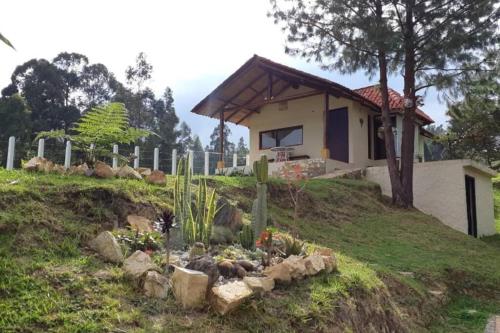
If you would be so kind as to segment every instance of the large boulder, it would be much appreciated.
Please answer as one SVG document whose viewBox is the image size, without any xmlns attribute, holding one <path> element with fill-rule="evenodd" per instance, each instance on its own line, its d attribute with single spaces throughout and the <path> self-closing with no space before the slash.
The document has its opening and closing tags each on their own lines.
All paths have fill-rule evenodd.
<svg viewBox="0 0 500 333">
<path fill-rule="evenodd" d="M 128 215 L 127 217 L 127 221 L 130 226 L 132 230 L 138 231 L 142 233 L 146 232 L 150 232 L 153 231 L 150 220 L 144 217 L 136 215 Z"/>
<path fill-rule="evenodd" d="M 27 171 L 51 172 L 53 168 L 54 164 L 50 161 L 42 157 L 34 157 L 31 159 L 23 165 L 23 169 Z"/>
<path fill-rule="evenodd" d="M 219 276 L 219 271 L 217 265 L 211 256 L 204 256 L 198 257 L 190 261 L 186 266 L 187 269 L 198 271 L 205 273 L 208 277 L 208 287 L 210 287 L 218 280 Z"/>
<path fill-rule="evenodd" d="M 146 296 L 163 299 L 167 297 L 169 288 L 169 282 L 167 278 L 159 273 L 155 271 L 148 271 L 145 276 L 143 288 Z"/>
<path fill-rule="evenodd" d="M 146 177 L 150 175 L 151 175 L 152 172 L 150 168 L 140 167 L 136 169 L 135 169 L 141 176 Z"/>
<path fill-rule="evenodd" d="M 213 224 L 216 226 L 220 226 L 225 227 L 235 234 L 240 231 L 243 225 L 243 215 L 242 211 L 233 205 L 226 199 L 223 197 L 219 197 L 216 205 L 218 210 L 214 218 Z"/>
<path fill-rule="evenodd" d="M 100 233 L 96 238 L 89 242 L 89 246 L 98 253 L 107 261 L 115 263 L 120 263 L 123 261 L 124 257 L 120 246 L 111 232 L 105 231 Z"/>
<path fill-rule="evenodd" d="M 207 275 L 201 272 L 183 268 L 176 266 L 171 279 L 172 289 L 177 302 L 183 306 L 183 308 L 201 308 L 204 306 L 205 302 L 209 279 Z"/>
<path fill-rule="evenodd" d="M 164 172 L 163 172 L 159 170 L 155 170 L 151 172 L 150 173 L 150 174 L 146 176 L 145 181 L 151 184 L 160 185 L 166 185 L 166 178 Z"/>
<path fill-rule="evenodd" d="M 268 277 L 272 278 L 276 283 L 287 284 L 291 282 L 292 281 L 292 277 L 291 273 L 292 271 L 289 265 L 284 262 L 271 266 L 267 267 L 264 271 L 263 274 Z"/>
<path fill-rule="evenodd" d="M 325 264 L 323 259 L 322 256 L 318 255 L 310 255 L 304 259 L 304 263 L 306 268 L 306 274 L 311 276 L 319 273 L 324 270 L 325 270 Z"/>
<path fill-rule="evenodd" d="M 120 178 L 136 179 L 141 180 L 142 178 L 142 176 L 135 170 L 131 167 L 127 165 L 124 165 L 126 166 L 122 166 L 116 173 L 116 177 L 117 176 Z"/>
<path fill-rule="evenodd" d="M 83 164 L 75 166 L 71 166 L 68 170 L 68 173 L 72 175 L 79 175 L 83 176 L 86 175 L 89 170 L 89 169 L 86 163 Z"/>
<path fill-rule="evenodd" d="M 302 256 L 291 255 L 283 261 L 283 264 L 288 265 L 290 269 L 290 273 L 292 278 L 295 279 L 302 279 L 307 273 L 307 271 L 304 259 Z"/>
<path fill-rule="evenodd" d="M 131 256 L 124 260 L 123 264 L 123 268 L 125 272 L 125 275 L 129 277 L 134 279 L 138 279 L 142 277 L 147 271 L 153 270 L 160 271 L 159 267 L 153 263 L 151 257 L 147 254 L 142 251 L 138 250 L 131 255 Z"/>
<path fill-rule="evenodd" d="M 212 295 L 211 300 L 214 308 L 219 314 L 224 315 L 236 308 L 252 295 L 252 290 L 245 282 L 241 281 L 237 281 L 226 284 L 212 288 Z"/>
<path fill-rule="evenodd" d="M 274 289 L 275 283 L 273 278 L 269 277 L 253 277 L 247 276 L 243 278 L 243 280 L 253 292 L 261 294 L 267 292 L 271 291 Z"/>
<path fill-rule="evenodd" d="M 333 256 L 321 256 L 323 260 L 325 267 L 325 269 L 326 273 L 330 273 L 336 271 L 337 271 L 337 265 L 336 258 Z"/>
<path fill-rule="evenodd" d="M 94 173 L 92 174 L 96 177 L 101 178 L 112 178 L 114 177 L 114 173 L 111 167 L 105 163 L 100 161 L 96 161 L 94 168 Z"/>
</svg>

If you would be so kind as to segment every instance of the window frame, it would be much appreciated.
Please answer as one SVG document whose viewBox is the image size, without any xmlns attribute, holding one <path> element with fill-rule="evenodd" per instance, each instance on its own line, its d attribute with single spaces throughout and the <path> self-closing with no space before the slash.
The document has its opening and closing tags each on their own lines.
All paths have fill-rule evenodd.
<svg viewBox="0 0 500 333">
<path fill-rule="evenodd" d="M 292 126 L 288 127 L 278 128 L 270 130 L 260 131 L 259 134 L 259 150 L 267 150 L 271 149 L 275 147 L 290 147 L 303 145 L 304 135 L 303 125 L 298 125 L 296 126 Z M 266 133 L 270 133 L 274 132 L 275 133 L 275 137 L 277 137 L 277 132 L 285 130 L 294 130 L 296 129 L 300 129 L 302 133 L 300 142 L 301 143 L 297 144 L 282 146 L 276 146 L 268 148 L 262 148 L 262 135 Z"/>
</svg>

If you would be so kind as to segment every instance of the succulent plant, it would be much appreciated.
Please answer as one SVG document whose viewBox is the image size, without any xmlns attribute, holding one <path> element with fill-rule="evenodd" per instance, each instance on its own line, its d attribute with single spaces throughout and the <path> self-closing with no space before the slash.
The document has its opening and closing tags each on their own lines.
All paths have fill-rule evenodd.
<svg viewBox="0 0 500 333">
<path fill-rule="evenodd" d="M 239 234 L 239 240 L 242 247 L 249 250 L 253 250 L 255 245 L 255 241 L 254 234 L 252 228 L 252 226 L 248 224 L 244 224 L 242 229 Z"/>
<path fill-rule="evenodd" d="M 267 158 L 264 154 L 259 161 L 255 161 L 253 166 L 253 170 L 257 180 L 257 197 L 254 201 L 252 207 L 252 225 L 254 233 L 254 239 L 258 238 L 267 225 L 267 192 L 268 170 L 268 163 Z"/>
</svg>

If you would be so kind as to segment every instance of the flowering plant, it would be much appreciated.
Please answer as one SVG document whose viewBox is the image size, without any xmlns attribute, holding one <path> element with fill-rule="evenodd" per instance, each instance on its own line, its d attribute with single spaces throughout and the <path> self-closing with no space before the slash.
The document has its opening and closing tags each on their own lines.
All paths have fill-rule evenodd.
<svg viewBox="0 0 500 333">
<path fill-rule="evenodd" d="M 262 231 L 262 232 L 259 237 L 256 241 L 256 247 L 264 249 L 267 253 L 267 260 L 263 260 L 264 265 L 269 265 L 273 249 L 273 235 L 276 231 L 276 229 L 274 228 L 269 227 Z"/>
</svg>

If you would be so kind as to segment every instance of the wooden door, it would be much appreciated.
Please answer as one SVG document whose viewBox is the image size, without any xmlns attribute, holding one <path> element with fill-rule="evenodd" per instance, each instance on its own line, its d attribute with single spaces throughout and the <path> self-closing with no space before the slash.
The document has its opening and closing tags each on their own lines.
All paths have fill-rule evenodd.
<svg viewBox="0 0 500 333">
<path fill-rule="evenodd" d="M 475 181 L 474 177 L 469 176 L 465 174 L 465 179 L 466 201 L 467 210 L 468 230 L 468 234 L 472 236 L 477 237 L 478 233 L 477 232 L 477 223 L 476 204 L 475 185 Z"/>
<path fill-rule="evenodd" d="M 348 119 L 348 108 L 339 108 L 341 109 L 329 110 L 327 117 L 327 146 L 330 152 L 330 158 L 347 163 L 349 162 L 349 133 L 348 128 L 349 124 Z"/>
</svg>

